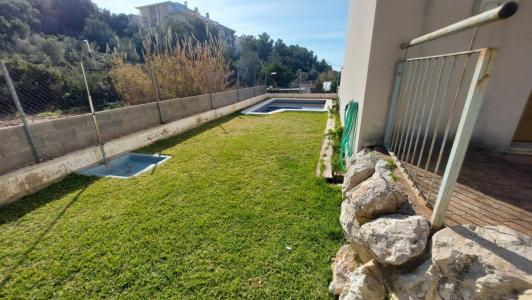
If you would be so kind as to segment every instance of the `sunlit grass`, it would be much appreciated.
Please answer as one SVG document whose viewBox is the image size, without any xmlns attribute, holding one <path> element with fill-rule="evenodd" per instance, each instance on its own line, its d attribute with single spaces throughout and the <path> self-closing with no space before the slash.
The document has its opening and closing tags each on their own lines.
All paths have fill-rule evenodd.
<svg viewBox="0 0 532 300">
<path fill-rule="evenodd" d="M 264 117 L 234 115 L 181 136 L 163 141 L 141 151 L 148 152 L 161 152 L 173 157 L 151 173 L 127 180 L 90 178 L 71 175 L 63 181 L 8 207 L 0 208 L 0 273 L 3 279 L 0 288 L 0 298 L 46 298 L 50 297 L 81 298 L 115 297 L 150 298 L 250 298 L 275 299 L 298 298 L 314 299 L 328 297 L 327 286 L 330 279 L 329 261 L 342 241 L 342 233 L 338 222 L 340 190 L 314 177 L 327 114 L 323 113 L 282 113 Z"/>
</svg>

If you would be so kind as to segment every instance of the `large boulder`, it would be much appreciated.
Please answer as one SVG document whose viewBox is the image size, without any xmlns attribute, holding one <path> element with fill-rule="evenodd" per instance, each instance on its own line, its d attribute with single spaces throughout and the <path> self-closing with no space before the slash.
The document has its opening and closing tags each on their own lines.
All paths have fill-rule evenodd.
<svg viewBox="0 0 532 300">
<path fill-rule="evenodd" d="M 438 284 L 438 293 L 444 299 L 516 299 L 528 289 L 532 289 L 532 238 L 502 226 L 493 226 L 481 227 L 470 225 L 464 225 L 444 229 L 436 233 L 432 239 L 432 264 L 438 268 L 441 278 Z"/>
<path fill-rule="evenodd" d="M 349 283 L 340 296 L 340 299 L 353 300 L 384 299 L 385 295 L 384 280 L 377 266 L 371 261 L 361 266 L 349 275 Z"/>
<path fill-rule="evenodd" d="M 348 170 L 344 177 L 344 181 L 342 187 L 342 192 L 344 196 L 349 191 L 370 177 L 374 173 L 376 160 L 372 152 L 366 149 L 365 149 L 352 156 L 347 162 Z"/>
<path fill-rule="evenodd" d="M 341 247 L 338 251 L 332 263 L 331 268 L 333 275 L 333 279 L 329 286 L 329 290 L 332 294 L 336 295 L 340 295 L 347 285 L 348 283 L 350 273 L 354 271 L 358 266 L 356 259 L 356 251 L 348 244 Z"/>
<path fill-rule="evenodd" d="M 360 235 L 365 245 L 370 251 L 375 259 L 380 263 L 394 265 L 401 265 L 416 257 L 420 256 L 425 250 L 430 232 L 430 223 L 425 217 L 419 216 L 409 216 L 395 214 L 383 216 L 373 221 L 366 223 L 360 227 Z"/>
<path fill-rule="evenodd" d="M 379 161 L 376 166 L 376 172 L 368 179 L 347 193 L 347 197 L 342 203 L 340 221 L 346 235 L 350 241 L 356 241 L 358 238 L 358 233 L 360 226 L 379 216 L 396 212 L 407 202 L 406 198 L 396 190 L 388 170 L 384 170 L 386 163 L 385 161 Z"/>
<path fill-rule="evenodd" d="M 390 270 L 390 282 L 392 290 L 398 300 L 433 300 L 440 299 L 437 293 L 437 285 L 439 278 L 439 276 L 437 268 L 433 266 L 430 257 L 423 261 L 420 265 L 411 270 L 406 271 L 401 269 L 396 269 Z"/>
</svg>

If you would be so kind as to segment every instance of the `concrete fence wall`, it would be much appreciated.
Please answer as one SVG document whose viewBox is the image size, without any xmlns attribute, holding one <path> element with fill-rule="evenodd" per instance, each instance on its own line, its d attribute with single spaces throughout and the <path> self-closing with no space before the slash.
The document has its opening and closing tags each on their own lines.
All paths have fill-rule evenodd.
<svg viewBox="0 0 532 300">
<path fill-rule="evenodd" d="M 156 126 L 161 124 L 156 103 L 147 103 L 149 104 L 144 104 L 120 108 L 106 111 L 98 112 L 96 116 L 100 129 L 102 140 L 106 142 L 119 137 L 139 131 Z"/>
<path fill-rule="evenodd" d="M 169 122 L 174 121 L 193 115 L 210 110 L 211 108 L 211 95 L 197 95 L 199 96 L 194 96 L 176 99 L 161 101 L 161 109 L 163 117 L 164 122 Z"/>
<path fill-rule="evenodd" d="M 24 166 L 34 162 L 34 159 L 30 147 L 28 143 L 22 125 L 0 130 L 0 152 L 0 172 L 4 172 Z"/>
<path fill-rule="evenodd" d="M 255 86 L 255 91 L 256 95 L 258 95 L 266 93 L 267 89 L 267 87 L 265 86 L 257 86 L 256 88 Z"/>
<path fill-rule="evenodd" d="M 238 102 L 238 93 L 236 90 L 232 90 L 234 91 L 224 92 L 212 94 L 213 98 L 213 108 L 215 109 L 229 105 L 233 104 L 237 102 Z"/>
<path fill-rule="evenodd" d="M 52 121 L 37 123 L 31 125 L 31 130 L 40 158 L 45 160 L 53 158 L 65 153 L 71 152 L 77 150 L 93 145 L 97 143 L 97 138 L 93 121 L 91 115 L 83 115 L 59 119 Z M 28 144 L 25 136 L 21 142 Z"/>
<path fill-rule="evenodd" d="M 75 116 L 44 122 L 31 124 L 32 137 L 41 159 L 46 160 L 71 152 L 78 150 L 97 144 L 97 137 L 93 121 L 91 115 L 85 115 Z M 0 174 L 35 163 L 35 159 L 33 155 L 26 135 L 22 126 L 16 126 L 7 128 L 0 129 L 0 170 Z"/>
<path fill-rule="evenodd" d="M 162 122 L 158 112 L 157 103 L 150 103 L 97 112 L 96 117 L 99 124 L 103 141 L 108 142 L 117 138 L 167 123 L 179 120 L 214 109 L 218 109 L 265 93 L 266 86 L 255 87 L 212 94 L 202 95 L 161 101 L 160 105 L 163 118 Z M 33 139 L 39 155 L 42 160 L 47 160 L 95 145 L 98 143 L 93 121 L 91 114 L 87 114 L 30 124 Z M 0 175 L 5 173 L 36 163 L 22 126 L 8 127 L 0 130 Z"/>
<path fill-rule="evenodd" d="M 253 87 L 249 88 L 240 89 L 239 93 L 239 97 L 244 99 L 254 97 L 255 95 L 255 88 Z"/>
</svg>

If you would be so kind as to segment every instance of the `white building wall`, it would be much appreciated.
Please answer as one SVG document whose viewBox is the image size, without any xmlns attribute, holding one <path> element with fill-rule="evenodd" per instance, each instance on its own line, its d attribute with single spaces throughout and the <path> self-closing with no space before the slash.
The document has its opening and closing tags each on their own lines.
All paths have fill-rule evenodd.
<svg viewBox="0 0 532 300">
<path fill-rule="evenodd" d="M 357 99 L 360 103 L 357 149 L 366 146 L 382 144 L 385 129 L 394 72 L 395 64 L 405 53 L 398 48 L 400 44 L 422 34 L 432 31 L 472 15 L 476 0 L 409 0 L 401 1 L 379 0 L 351 0 L 346 51 L 340 97 L 343 105 L 350 99 Z M 480 27 L 474 48 L 487 47 L 498 47 L 500 50 L 481 113 L 473 137 L 472 146 L 493 151 L 504 151 L 508 149 L 531 90 L 532 84 L 532 20 L 532 1 L 521 1 L 518 12 L 512 18 L 496 23 Z M 466 49 L 471 35 L 471 30 L 409 49 L 409 57 L 423 55 L 444 53 Z"/>
<path fill-rule="evenodd" d="M 351 1 L 349 6 L 348 21 L 348 29 L 344 61 L 344 68 L 342 72 L 340 95 L 340 109 L 342 122 L 344 121 L 344 117 L 343 113 L 350 100 L 354 100 L 360 102 L 359 111 L 363 110 L 363 100 L 365 95 L 367 76 L 369 66 L 371 46 L 371 42 L 376 5 L 377 0 L 368 0 L 366 1 Z"/>
</svg>

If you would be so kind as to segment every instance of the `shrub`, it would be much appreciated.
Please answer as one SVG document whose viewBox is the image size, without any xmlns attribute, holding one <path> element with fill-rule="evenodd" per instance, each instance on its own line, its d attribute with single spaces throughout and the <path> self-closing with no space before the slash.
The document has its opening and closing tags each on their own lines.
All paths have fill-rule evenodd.
<svg viewBox="0 0 532 300">
<path fill-rule="evenodd" d="M 112 79 L 113 85 L 117 93 L 123 101 L 130 105 L 145 103 L 153 101 L 154 98 L 152 82 L 147 71 L 143 69 L 143 65 L 136 65 L 124 63 L 120 60 L 117 60 L 114 68 L 110 70 L 110 76 Z"/>
</svg>

